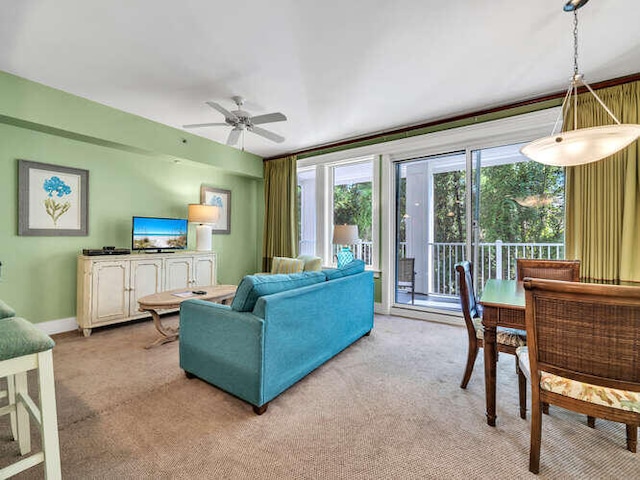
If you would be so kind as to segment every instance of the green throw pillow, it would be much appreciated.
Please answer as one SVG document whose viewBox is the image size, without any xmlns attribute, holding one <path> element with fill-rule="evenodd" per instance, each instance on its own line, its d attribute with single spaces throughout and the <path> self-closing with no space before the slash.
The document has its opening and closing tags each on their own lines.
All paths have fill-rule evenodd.
<svg viewBox="0 0 640 480">
<path fill-rule="evenodd" d="M 303 271 L 304 266 L 304 262 L 301 260 L 292 258 L 284 257 L 273 257 L 272 263 L 271 274 L 286 274 L 299 273 Z"/>
<path fill-rule="evenodd" d="M 321 271 L 322 267 L 322 260 L 320 257 L 309 255 L 299 255 L 296 259 L 304 261 L 304 271 Z"/>
</svg>

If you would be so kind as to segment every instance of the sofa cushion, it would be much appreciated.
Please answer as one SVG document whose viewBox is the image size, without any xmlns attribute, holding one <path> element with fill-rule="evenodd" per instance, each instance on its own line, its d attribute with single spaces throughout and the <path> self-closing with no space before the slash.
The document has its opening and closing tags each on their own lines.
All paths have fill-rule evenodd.
<svg viewBox="0 0 640 480">
<path fill-rule="evenodd" d="M 318 283 L 324 282 L 326 277 L 323 272 L 304 272 L 293 274 L 255 275 L 251 275 L 245 276 L 238 287 L 237 291 L 231 306 L 233 310 L 241 312 L 248 312 L 254 309 L 256 302 L 259 297 Z"/>
<path fill-rule="evenodd" d="M 271 274 L 289 274 L 302 272 L 304 267 L 304 261 L 297 259 L 285 257 L 273 257 L 272 262 Z"/>
<path fill-rule="evenodd" d="M 16 313 L 14 309 L 4 302 L 4 301 L 0 300 L 0 319 L 4 318 L 13 317 L 17 314 Z"/>
<path fill-rule="evenodd" d="M 304 264 L 304 271 L 321 271 L 322 267 L 322 261 L 321 257 L 314 256 L 310 255 L 299 255 L 296 259 L 302 260 Z"/>
<path fill-rule="evenodd" d="M 327 269 L 323 270 L 327 280 L 331 280 L 363 272 L 365 269 L 365 262 L 359 259 L 356 259 L 340 268 L 334 269 Z"/>
</svg>

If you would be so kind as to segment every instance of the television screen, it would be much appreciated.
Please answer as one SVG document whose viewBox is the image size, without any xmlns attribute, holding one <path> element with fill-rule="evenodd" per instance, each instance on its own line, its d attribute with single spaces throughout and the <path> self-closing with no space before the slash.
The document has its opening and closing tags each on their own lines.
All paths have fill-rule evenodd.
<svg viewBox="0 0 640 480">
<path fill-rule="evenodd" d="M 187 238 L 188 224 L 187 219 L 161 218 L 144 217 L 133 217 L 132 240 L 132 250 L 140 250 L 187 249 Z"/>
</svg>

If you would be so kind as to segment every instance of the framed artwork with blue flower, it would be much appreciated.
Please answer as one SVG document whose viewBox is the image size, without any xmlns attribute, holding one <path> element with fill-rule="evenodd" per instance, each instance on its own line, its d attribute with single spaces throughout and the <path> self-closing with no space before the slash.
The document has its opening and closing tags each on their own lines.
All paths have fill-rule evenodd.
<svg viewBox="0 0 640 480">
<path fill-rule="evenodd" d="M 231 210 L 231 191 L 202 185 L 200 195 L 200 203 L 219 207 L 218 219 L 212 226 L 212 234 L 230 234 Z"/>
<path fill-rule="evenodd" d="M 24 160 L 18 160 L 18 186 L 19 190 L 18 201 L 18 234 L 26 236 L 88 236 L 88 194 L 89 174 L 88 170 L 74 168 Z"/>
</svg>

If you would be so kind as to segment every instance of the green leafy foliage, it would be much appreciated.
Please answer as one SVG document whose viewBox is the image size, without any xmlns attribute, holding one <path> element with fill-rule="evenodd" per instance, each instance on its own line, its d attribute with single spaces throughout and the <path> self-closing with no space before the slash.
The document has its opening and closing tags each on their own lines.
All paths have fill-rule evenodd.
<svg viewBox="0 0 640 480">
<path fill-rule="evenodd" d="M 334 225 L 346 224 L 358 226 L 359 237 L 364 241 L 368 242 L 372 240 L 372 186 L 371 182 L 365 182 L 346 185 L 338 185 L 334 186 Z"/>
</svg>

